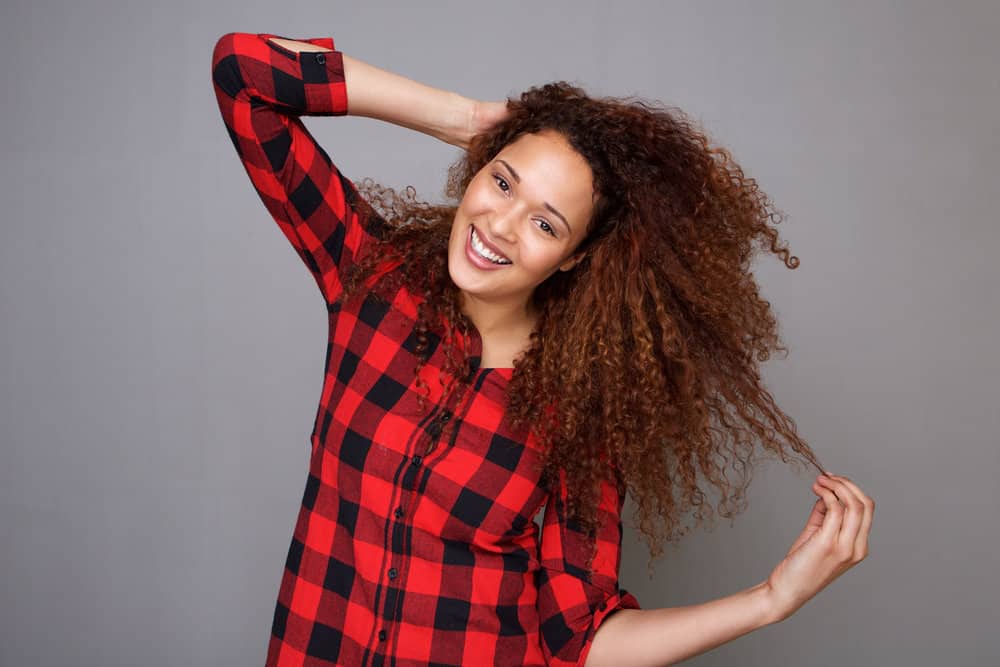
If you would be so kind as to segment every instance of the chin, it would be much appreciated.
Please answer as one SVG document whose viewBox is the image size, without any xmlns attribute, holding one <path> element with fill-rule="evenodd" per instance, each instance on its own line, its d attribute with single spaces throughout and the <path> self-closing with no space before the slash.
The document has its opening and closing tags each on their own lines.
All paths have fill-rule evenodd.
<svg viewBox="0 0 1000 667">
<path fill-rule="evenodd" d="M 470 275 L 468 267 L 456 266 L 456 262 L 449 257 L 448 268 L 448 272 L 452 283 L 461 291 L 473 294 L 479 294 L 483 293 L 483 287 L 480 280 L 476 280 L 476 276 Z M 462 261 L 458 260 L 459 264 Z"/>
</svg>

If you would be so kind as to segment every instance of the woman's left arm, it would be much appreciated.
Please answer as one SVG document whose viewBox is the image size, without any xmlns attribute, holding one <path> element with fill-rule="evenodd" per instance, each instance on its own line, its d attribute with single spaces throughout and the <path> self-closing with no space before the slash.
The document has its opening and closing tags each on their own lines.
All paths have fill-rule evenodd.
<svg viewBox="0 0 1000 667">
<path fill-rule="evenodd" d="M 615 666 L 656 667 L 673 664 L 721 645 L 761 627 L 784 620 L 835 579 L 867 556 L 869 535 L 875 503 L 855 484 L 843 476 L 818 476 L 812 490 L 819 495 L 804 529 L 781 562 L 764 582 L 732 595 L 697 605 L 655 609 L 622 609 L 614 612 L 598 627 L 586 661 L 587 667 Z"/>
<path fill-rule="evenodd" d="M 597 630 L 586 663 L 586 667 L 659 667 L 676 663 L 709 650 L 775 621 L 770 611 L 767 585 L 763 583 L 729 596 L 696 605 L 653 609 L 621 609 L 610 615 Z"/>
</svg>

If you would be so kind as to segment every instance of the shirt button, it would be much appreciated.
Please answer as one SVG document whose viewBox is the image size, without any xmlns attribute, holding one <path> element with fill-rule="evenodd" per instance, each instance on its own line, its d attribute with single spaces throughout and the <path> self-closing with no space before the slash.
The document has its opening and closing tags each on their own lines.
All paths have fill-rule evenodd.
<svg viewBox="0 0 1000 667">
<path fill-rule="evenodd" d="M 324 54 L 322 53 L 317 53 L 315 57 L 316 62 L 319 64 L 323 64 L 326 62 L 326 58 Z"/>
<path fill-rule="evenodd" d="M 389 569 L 388 574 L 388 575 L 390 579 L 394 579 L 397 577 L 398 573 L 397 569 L 393 567 Z"/>
<path fill-rule="evenodd" d="M 401 518 L 402 517 L 404 513 L 402 507 L 397 507 L 394 512 L 394 514 L 397 518 Z"/>
<path fill-rule="evenodd" d="M 450 420 L 450 416 L 452 416 L 448 413 L 443 413 L 440 418 L 440 422 L 443 424 L 448 422 Z"/>
<path fill-rule="evenodd" d="M 386 633 L 384 629 L 380 630 L 378 634 L 379 640 L 384 641 L 386 638 Z"/>
<path fill-rule="evenodd" d="M 412 465 L 415 466 L 419 466 L 423 458 L 419 455 L 415 455 L 412 460 Z"/>
</svg>

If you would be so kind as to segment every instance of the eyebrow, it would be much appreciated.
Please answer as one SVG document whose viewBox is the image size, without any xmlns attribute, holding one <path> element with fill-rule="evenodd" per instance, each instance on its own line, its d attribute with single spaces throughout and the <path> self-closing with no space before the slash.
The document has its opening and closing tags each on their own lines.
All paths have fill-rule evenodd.
<svg viewBox="0 0 1000 667">
<path fill-rule="evenodd" d="M 561 219 L 563 223 L 566 227 L 568 232 L 572 233 L 571 227 L 564 216 L 550 204 L 547 202 L 543 202 L 545 207 Z M 515 170 L 504 160 L 498 157 L 496 161 L 497 161 L 503 164 L 517 183 L 520 183 L 521 179 Z"/>
</svg>

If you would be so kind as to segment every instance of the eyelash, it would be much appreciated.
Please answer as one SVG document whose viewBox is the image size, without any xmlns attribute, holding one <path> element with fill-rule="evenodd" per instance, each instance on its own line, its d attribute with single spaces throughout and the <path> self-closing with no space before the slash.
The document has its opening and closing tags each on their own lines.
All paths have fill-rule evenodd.
<svg viewBox="0 0 1000 667">
<path fill-rule="evenodd" d="M 544 232 L 554 237 L 556 236 L 554 229 L 551 224 L 547 221 L 543 219 L 537 219 L 541 222 L 548 227 L 548 230 L 541 230 Z M 498 179 L 507 185 L 508 189 L 510 187 L 506 180 L 498 174 L 493 175 L 495 181 Z M 502 188 L 500 189 L 505 192 L 507 191 Z"/>
</svg>

